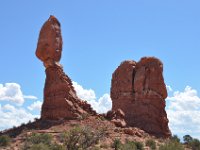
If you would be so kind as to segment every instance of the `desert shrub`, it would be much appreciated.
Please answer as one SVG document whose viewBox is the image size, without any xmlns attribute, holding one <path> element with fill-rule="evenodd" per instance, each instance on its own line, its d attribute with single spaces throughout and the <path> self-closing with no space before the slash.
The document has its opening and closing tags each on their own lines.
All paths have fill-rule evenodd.
<svg viewBox="0 0 200 150">
<path fill-rule="evenodd" d="M 184 150 L 184 148 L 181 143 L 180 143 L 175 140 L 171 140 L 165 143 L 165 144 L 160 146 L 159 149 L 160 150 Z"/>
<path fill-rule="evenodd" d="M 194 138 L 189 135 L 187 135 L 183 136 L 183 138 L 184 144 L 188 145 L 186 146 L 192 149 L 193 150 L 200 150 L 200 141 L 199 140 Z"/>
<path fill-rule="evenodd" d="M 148 146 L 152 149 L 150 150 L 156 150 L 156 142 L 154 140 L 150 139 L 146 141 L 146 146 Z"/>
<path fill-rule="evenodd" d="M 49 134 L 40 134 L 34 133 L 29 137 L 27 138 L 24 145 L 22 149 L 25 150 L 65 150 L 64 146 L 52 142 L 52 136 Z"/>
<path fill-rule="evenodd" d="M 144 147 L 143 143 L 139 142 L 134 142 L 136 146 L 137 150 L 143 150 L 144 148 Z"/>
<path fill-rule="evenodd" d="M 52 144 L 51 144 L 49 149 L 52 150 L 65 150 L 64 146 L 62 145 L 60 145 L 56 143 Z"/>
<path fill-rule="evenodd" d="M 180 143 L 180 139 L 177 135 L 173 135 L 171 138 L 172 141 L 176 141 L 176 142 Z"/>
<path fill-rule="evenodd" d="M 49 146 L 45 144 L 41 143 L 37 144 L 33 144 L 28 150 L 49 150 Z"/>
<path fill-rule="evenodd" d="M 126 141 L 123 145 L 119 139 L 115 139 L 112 145 L 112 147 L 116 150 L 143 150 L 144 149 L 144 145 L 142 143 L 133 141 L 126 140 Z"/>
<path fill-rule="evenodd" d="M 126 141 L 126 143 L 122 145 L 121 150 L 139 150 L 141 149 L 137 149 L 137 147 L 135 143 L 136 142 L 130 141 Z"/>
<path fill-rule="evenodd" d="M 185 135 L 184 137 L 183 135 L 183 140 L 185 144 L 189 144 L 193 139 L 190 135 Z"/>
<path fill-rule="evenodd" d="M 106 132 L 105 131 L 104 129 L 100 130 L 94 131 L 89 127 L 84 127 L 76 126 L 69 131 L 64 133 L 65 134 L 61 137 L 65 138 L 63 140 L 66 146 L 67 150 L 72 150 L 83 149 L 83 150 L 95 145 L 96 144 L 97 144 L 100 139 L 104 137 Z"/>
<path fill-rule="evenodd" d="M 120 150 L 120 149 L 122 145 L 121 141 L 119 139 L 115 139 L 113 142 L 112 147 L 116 150 Z"/>
<path fill-rule="evenodd" d="M 200 150 L 200 141 L 197 139 L 192 139 L 191 143 L 190 141 L 189 144 L 189 145 L 192 149 L 193 150 Z"/>
<path fill-rule="evenodd" d="M 5 147 L 9 145 L 11 140 L 9 136 L 5 135 L 1 135 L 3 136 L 0 136 L 0 147 Z"/>
<path fill-rule="evenodd" d="M 43 134 L 33 133 L 27 140 L 29 143 L 34 144 L 38 144 L 42 143 L 46 145 L 50 145 L 52 140 L 52 136 L 49 134 L 45 134 L 47 133 Z"/>
</svg>

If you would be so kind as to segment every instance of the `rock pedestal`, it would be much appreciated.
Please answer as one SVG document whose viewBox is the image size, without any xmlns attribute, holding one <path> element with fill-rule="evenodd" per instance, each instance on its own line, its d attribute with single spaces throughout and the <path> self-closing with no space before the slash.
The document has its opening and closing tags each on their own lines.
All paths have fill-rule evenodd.
<svg viewBox="0 0 200 150">
<path fill-rule="evenodd" d="M 56 119 L 72 119 L 81 118 L 85 114 L 96 114 L 96 112 L 92 110 L 91 106 L 84 101 L 80 100 L 77 96 L 75 91 L 72 85 L 71 79 L 63 72 L 63 67 L 58 63 L 61 58 L 62 50 L 62 39 L 60 25 L 58 21 L 54 16 L 50 16 L 50 18 L 46 21 L 41 30 L 36 51 L 36 56 L 43 62 L 46 69 L 46 78 L 44 90 L 44 101 L 42 106 L 41 117 L 43 119 L 55 120 Z"/>
<path fill-rule="evenodd" d="M 168 122 L 167 115 L 165 109 L 165 99 L 167 96 L 167 92 L 162 73 L 163 71 L 163 65 L 161 61 L 156 58 L 152 57 L 143 57 L 139 62 L 131 61 L 126 61 L 122 62 L 120 66 L 116 69 L 112 76 L 111 91 L 112 107 L 112 111 L 116 111 L 117 109 L 121 109 L 125 114 L 125 120 L 128 126 L 137 127 L 144 130 L 149 133 L 154 135 L 158 137 L 167 137 L 172 136 L 168 126 Z"/>
</svg>

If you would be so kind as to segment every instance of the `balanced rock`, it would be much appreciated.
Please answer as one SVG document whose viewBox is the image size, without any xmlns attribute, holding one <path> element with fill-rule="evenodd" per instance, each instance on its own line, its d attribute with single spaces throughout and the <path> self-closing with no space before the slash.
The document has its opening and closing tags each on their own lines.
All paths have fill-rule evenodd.
<svg viewBox="0 0 200 150">
<path fill-rule="evenodd" d="M 112 107 L 112 111 L 117 111 L 115 110 L 121 109 L 125 114 L 125 120 L 128 126 L 137 127 L 145 131 L 158 137 L 167 137 L 172 136 L 168 126 L 168 122 L 167 115 L 165 109 L 165 99 L 167 96 L 167 92 L 162 73 L 163 71 L 163 66 L 162 62 L 158 59 L 153 57 L 144 57 L 138 62 L 133 61 L 131 60 L 122 62 L 118 68 L 114 72 L 112 76 L 111 91 Z"/>
<path fill-rule="evenodd" d="M 63 119 L 63 118 L 67 119 L 71 119 L 80 118 L 82 115 L 90 113 L 91 114 L 96 114 L 96 112 L 92 109 L 90 105 L 83 101 L 78 98 L 75 91 L 71 80 L 64 72 L 62 66 L 58 63 L 61 58 L 62 50 L 62 40 L 60 23 L 54 16 L 50 16 L 50 17 L 44 24 L 40 32 L 38 43 L 36 51 L 36 56 L 43 62 L 46 69 L 46 78 L 44 90 L 44 101 L 42 106 L 41 117 L 43 119 Z"/>
<path fill-rule="evenodd" d="M 37 46 L 36 52 L 36 56 L 42 61 L 43 61 L 44 65 L 47 67 L 53 63 L 59 62 L 61 58 L 62 48 L 62 40 L 60 24 L 58 20 L 53 16 L 49 16 L 51 17 L 46 21 L 41 29 Z"/>
</svg>

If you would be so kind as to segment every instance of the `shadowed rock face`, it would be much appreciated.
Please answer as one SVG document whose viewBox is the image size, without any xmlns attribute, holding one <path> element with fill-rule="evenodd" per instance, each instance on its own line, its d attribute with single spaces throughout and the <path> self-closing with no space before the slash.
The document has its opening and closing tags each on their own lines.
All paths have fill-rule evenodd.
<svg viewBox="0 0 200 150">
<path fill-rule="evenodd" d="M 112 104 L 112 110 L 115 111 L 120 108 L 125 114 L 125 120 L 128 126 L 138 127 L 146 131 L 151 134 L 153 134 L 159 137 L 170 137 L 171 133 L 168 127 L 168 122 L 167 115 L 165 109 L 165 99 L 167 96 L 167 92 L 162 73 L 163 71 L 163 65 L 161 61 L 156 58 L 152 57 L 144 57 L 137 63 L 134 61 L 123 61 L 120 65 L 115 71 L 112 76 L 111 94 Z"/>
<path fill-rule="evenodd" d="M 88 113 L 92 114 L 96 114 L 96 112 L 92 110 L 91 106 L 84 101 L 80 100 L 77 96 L 75 91 L 72 85 L 71 79 L 65 74 L 62 67 L 59 63 L 60 58 L 61 60 L 62 48 L 62 40 L 60 24 L 54 16 L 50 16 L 50 17 L 44 24 L 41 29 L 37 47 L 36 52 L 36 56 L 43 62 L 46 69 L 46 78 L 44 90 L 44 101 L 42 106 L 41 119 L 61 119 L 63 118 L 68 119 L 72 119 L 79 118 L 83 115 Z"/>
</svg>

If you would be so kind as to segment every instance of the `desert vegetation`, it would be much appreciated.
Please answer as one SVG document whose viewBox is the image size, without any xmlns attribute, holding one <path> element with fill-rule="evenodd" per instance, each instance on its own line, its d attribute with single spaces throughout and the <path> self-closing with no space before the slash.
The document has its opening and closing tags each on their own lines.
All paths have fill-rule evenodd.
<svg viewBox="0 0 200 150">
<path fill-rule="evenodd" d="M 112 148 L 114 148 L 116 150 L 143 150 L 144 148 L 144 147 L 143 143 L 139 142 L 132 141 L 126 140 L 127 141 L 123 144 L 119 139 L 115 139 L 113 142 Z"/>
<path fill-rule="evenodd" d="M 5 147 L 9 146 L 10 142 L 11 142 L 11 138 L 10 137 L 6 135 L 2 135 L 1 137 L 0 135 L 0 147 Z"/>
<path fill-rule="evenodd" d="M 198 139 L 194 138 L 189 135 L 185 135 L 184 137 L 183 135 L 183 139 L 184 143 L 187 147 L 192 149 L 193 150 L 200 150 L 200 141 Z"/>
<path fill-rule="evenodd" d="M 106 133 L 104 129 L 100 129 L 96 131 L 94 131 L 89 127 L 84 126 L 84 127 L 77 126 L 73 128 L 70 131 L 66 132 L 65 133 L 61 135 L 61 143 L 62 141 L 67 149 L 68 150 L 76 150 L 81 149 L 83 150 L 94 147 L 99 141 L 100 140 L 104 137 L 105 137 Z"/>
<path fill-rule="evenodd" d="M 95 131 L 91 129 L 93 128 L 82 126 L 76 126 L 71 129 L 70 130 L 60 134 L 59 138 L 57 140 L 53 138 L 54 137 L 50 134 L 44 133 L 32 133 L 25 141 L 22 149 L 25 150 L 79 150 L 96 149 L 96 144 L 104 137 L 106 133 L 104 129 L 100 129 Z"/>
<path fill-rule="evenodd" d="M 17 146 L 21 150 L 102 150 L 107 149 L 122 150 L 143 150 L 147 148 L 147 147 L 151 150 L 183 150 L 187 148 L 189 150 L 200 150 L 200 142 L 198 139 L 194 138 L 189 135 L 185 135 L 181 141 L 177 135 L 173 135 L 170 139 L 164 140 L 166 139 L 159 139 L 149 136 L 145 139 L 141 137 L 141 140 L 137 141 L 132 139 L 127 138 L 123 139 L 123 141 L 121 137 L 112 138 L 109 134 L 108 128 L 104 127 L 100 127 L 94 128 L 89 126 L 74 124 L 70 128 L 61 132 L 57 132 L 56 129 L 54 135 L 54 129 L 53 132 L 40 132 L 29 130 L 29 132 L 26 131 L 21 134 L 20 137 L 22 139 L 22 144 Z M 12 142 L 17 140 L 13 137 L 11 138 L 7 135 L 0 135 L 0 149 L 3 149 L 12 147 Z M 105 142 L 108 138 L 110 142 Z"/>
<path fill-rule="evenodd" d="M 53 142 L 53 138 L 52 135 L 46 133 L 44 134 L 33 133 L 30 137 L 27 138 L 22 148 L 24 150 L 64 150 L 64 146 L 62 145 L 56 144 L 58 143 Z"/>
<path fill-rule="evenodd" d="M 150 147 L 151 150 L 156 150 L 156 144 L 155 140 L 151 139 L 149 139 L 145 142 L 146 146 Z"/>
</svg>

